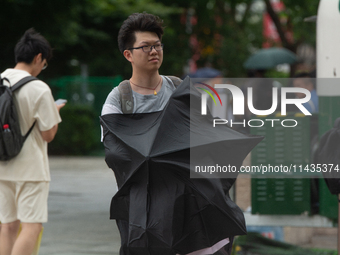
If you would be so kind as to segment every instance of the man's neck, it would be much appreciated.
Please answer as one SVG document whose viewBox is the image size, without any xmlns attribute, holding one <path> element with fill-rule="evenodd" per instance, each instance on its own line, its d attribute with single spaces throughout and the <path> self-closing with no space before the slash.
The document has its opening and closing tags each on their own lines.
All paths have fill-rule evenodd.
<svg viewBox="0 0 340 255">
<path fill-rule="evenodd" d="M 31 74 L 32 76 L 32 69 L 31 65 L 29 65 L 23 62 L 19 62 L 19 64 L 18 62 L 14 68 L 14 69 L 18 70 L 22 70 L 27 72 Z"/>
<path fill-rule="evenodd" d="M 144 72 L 137 72 L 133 71 L 132 77 L 130 79 L 131 81 L 139 86 L 148 88 L 152 88 L 156 87 L 159 82 L 161 78 L 159 74 L 158 69 L 157 71 L 152 73 Z"/>
</svg>

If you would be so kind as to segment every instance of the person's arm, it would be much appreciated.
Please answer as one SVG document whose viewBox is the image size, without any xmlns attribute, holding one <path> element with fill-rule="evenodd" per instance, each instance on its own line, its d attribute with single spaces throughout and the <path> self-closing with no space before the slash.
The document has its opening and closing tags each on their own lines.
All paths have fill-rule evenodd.
<svg viewBox="0 0 340 255">
<path fill-rule="evenodd" d="M 58 124 L 55 125 L 50 129 L 46 131 L 41 131 L 41 133 L 43 140 L 44 140 L 49 143 L 49 142 L 53 141 L 54 138 L 57 132 L 58 128 Z M 62 105 L 56 105 L 56 106 L 58 110 L 58 113 L 62 107 L 66 105 L 64 104 L 60 104 Z"/>
<path fill-rule="evenodd" d="M 41 133 L 43 140 L 44 140 L 49 143 L 50 142 L 53 140 L 57 132 L 58 128 L 58 124 L 54 125 L 50 130 L 45 131 L 41 131 Z"/>
</svg>

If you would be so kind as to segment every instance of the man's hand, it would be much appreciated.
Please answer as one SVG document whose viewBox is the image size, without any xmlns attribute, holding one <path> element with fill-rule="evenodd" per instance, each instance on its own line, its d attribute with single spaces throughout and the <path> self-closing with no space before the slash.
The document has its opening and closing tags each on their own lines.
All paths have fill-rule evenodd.
<svg viewBox="0 0 340 255">
<path fill-rule="evenodd" d="M 56 106 L 58 110 L 58 112 L 59 112 L 61 108 L 65 106 L 65 102 L 64 104 L 57 105 L 56 103 Z"/>
<path fill-rule="evenodd" d="M 49 142 L 53 141 L 54 138 L 57 132 L 58 128 L 58 124 L 54 125 L 50 130 L 45 131 L 41 131 L 42 138 L 47 142 L 49 143 Z M 56 105 L 58 112 L 59 112 L 61 108 L 65 106 L 65 104 L 57 105 L 56 103 Z"/>
</svg>

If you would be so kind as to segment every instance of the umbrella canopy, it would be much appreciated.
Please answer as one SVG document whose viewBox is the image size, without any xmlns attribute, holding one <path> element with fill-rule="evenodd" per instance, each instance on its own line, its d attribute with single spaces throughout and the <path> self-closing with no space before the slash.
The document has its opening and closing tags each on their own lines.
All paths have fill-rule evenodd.
<svg viewBox="0 0 340 255">
<path fill-rule="evenodd" d="M 243 66 L 247 69 L 268 69 L 273 68 L 278 65 L 288 63 L 286 64 L 291 64 L 296 62 L 296 55 L 291 51 L 287 49 L 283 48 L 274 47 L 272 48 L 262 49 L 258 51 L 247 59 Z"/>
<path fill-rule="evenodd" d="M 209 247 L 228 237 L 245 234 L 246 230 L 243 213 L 230 198 L 228 193 L 235 180 L 237 174 L 229 178 L 190 178 L 190 172 L 193 164 L 213 163 L 226 164 L 230 163 L 239 167 L 247 154 L 262 138 L 250 137 L 232 130 L 226 126 L 216 130 L 212 128 L 211 115 L 202 116 L 199 111 L 200 107 L 200 94 L 196 89 L 190 90 L 191 85 L 190 78 L 186 78 L 173 94 L 164 110 L 159 112 L 140 114 L 113 114 L 101 116 L 101 122 L 103 129 L 107 164 L 114 171 L 118 186 L 118 192 L 112 197 L 110 219 L 116 219 L 121 233 L 123 254 L 154 255 L 183 254 Z M 190 109 L 190 104 L 197 106 L 194 110 Z M 189 158 L 193 158 L 198 162 L 191 162 Z"/>
</svg>

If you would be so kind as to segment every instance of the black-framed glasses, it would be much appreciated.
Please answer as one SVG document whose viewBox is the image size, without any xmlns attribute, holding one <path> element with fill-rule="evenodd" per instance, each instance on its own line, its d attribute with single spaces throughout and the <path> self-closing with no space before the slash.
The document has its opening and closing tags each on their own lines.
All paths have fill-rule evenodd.
<svg viewBox="0 0 340 255">
<path fill-rule="evenodd" d="M 147 52 L 151 52 L 153 48 L 157 51 L 162 51 L 164 47 L 164 44 L 156 44 L 158 45 L 143 46 L 134 48 L 130 48 L 127 50 L 138 49 L 142 49 L 143 51 L 144 52 L 149 53 Z"/>
<path fill-rule="evenodd" d="M 47 61 L 46 61 L 42 69 L 43 70 L 45 70 L 46 69 L 48 65 Z"/>
</svg>

